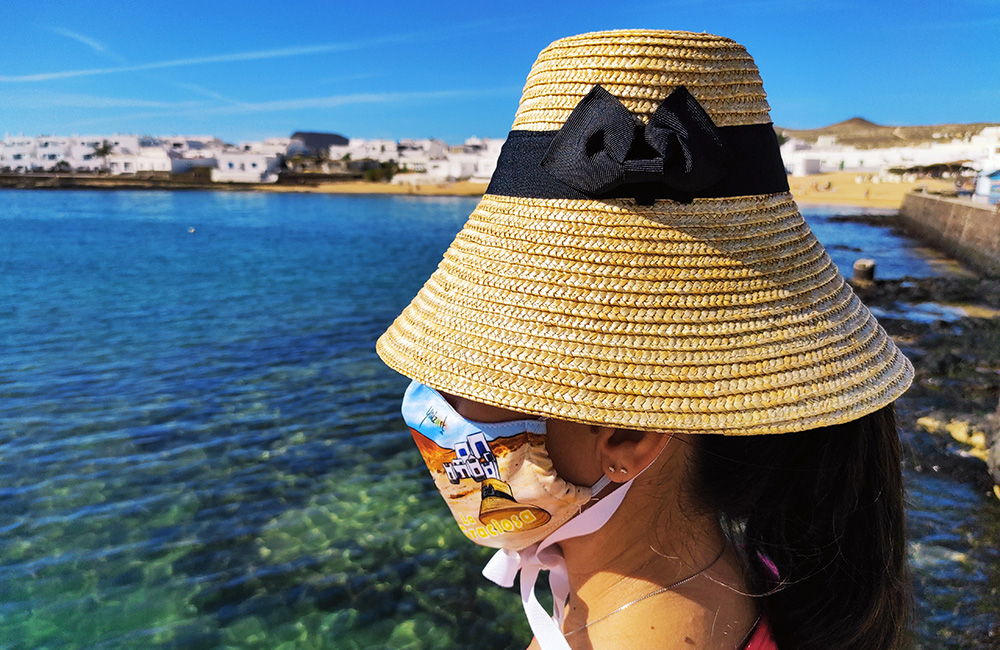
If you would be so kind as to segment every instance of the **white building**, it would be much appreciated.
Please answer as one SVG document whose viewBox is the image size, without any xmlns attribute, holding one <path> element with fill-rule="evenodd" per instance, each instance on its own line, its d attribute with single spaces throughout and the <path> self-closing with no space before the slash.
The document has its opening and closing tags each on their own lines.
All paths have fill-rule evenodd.
<svg viewBox="0 0 1000 650">
<path fill-rule="evenodd" d="M 158 172 L 169 173 L 173 171 L 172 161 L 167 151 L 159 147 L 142 146 L 136 156 L 136 165 L 137 173 L 148 172 Z"/>
<path fill-rule="evenodd" d="M 269 156 L 285 156 L 291 143 L 291 138 L 269 138 L 262 141 L 244 142 L 240 143 L 239 149 L 245 152 L 252 153 L 263 154 Z"/>
<path fill-rule="evenodd" d="M 347 155 L 351 161 L 372 160 L 379 162 L 397 162 L 399 158 L 397 143 L 393 140 L 381 139 L 374 139 L 368 140 L 351 138 L 346 145 L 332 145 L 329 149 L 329 157 L 333 160 L 343 160 Z"/>
<path fill-rule="evenodd" d="M 428 161 L 425 165 L 427 175 L 432 182 L 447 182 L 468 179 L 475 175 L 479 158 L 477 154 L 459 153 L 449 153 L 445 159 Z"/>
<path fill-rule="evenodd" d="M 135 174 L 137 170 L 137 163 L 135 154 L 113 154 L 107 157 L 107 168 L 110 174 L 114 175 Z"/>
<path fill-rule="evenodd" d="M 429 162 L 444 160 L 448 153 L 448 146 L 444 141 L 429 139 L 414 140 L 401 140 L 398 145 L 398 164 L 404 171 L 421 172 L 427 172 Z"/>
<path fill-rule="evenodd" d="M 992 150 L 991 154 L 983 158 L 979 167 L 976 167 L 981 171 L 1000 170 L 1000 127 L 989 127 L 984 129 L 977 135 L 972 137 L 972 141 L 981 144 L 987 150 Z"/>
<path fill-rule="evenodd" d="M 477 154 L 476 168 L 469 179 L 475 182 L 489 182 L 496 169 L 497 164 L 505 139 L 477 138 L 473 137 L 466 140 L 463 146 L 463 151 Z"/>
<path fill-rule="evenodd" d="M 0 169 L 18 172 L 29 171 L 34 168 L 36 161 L 37 144 L 35 139 L 22 136 L 14 137 L 6 136 L 0 146 Z"/>
<path fill-rule="evenodd" d="M 68 159 L 72 142 L 69 138 L 48 136 L 40 136 L 37 140 L 36 158 L 42 170 L 48 170 L 57 168 L 63 162 L 65 167 L 71 164 Z"/>
<path fill-rule="evenodd" d="M 225 143 L 213 136 L 205 135 L 170 135 L 166 136 L 159 136 L 155 138 L 159 145 L 169 151 L 185 156 L 191 152 L 198 152 L 216 150 L 220 150 L 226 147 Z"/>
<path fill-rule="evenodd" d="M 978 134 L 967 139 L 955 139 L 948 142 L 934 142 L 911 146 L 905 146 L 876 149 L 864 149 L 838 144 L 833 136 L 820 137 L 814 146 L 792 137 L 781 146 L 781 153 L 787 172 L 793 175 L 803 175 L 836 171 L 847 171 L 867 173 L 877 173 L 886 178 L 888 168 L 904 168 L 937 165 L 967 160 L 967 166 L 981 170 L 1000 155 L 1000 127 L 986 127 Z"/>
<path fill-rule="evenodd" d="M 165 173 L 174 173 L 174 159 L 167 150 L 157 146 L 140 146 L 137 151 L 133 152 L 114 153 L 108 157 L 108 171 L 114 175 L 150 173 L 154 172 Z"/>
<path fill-rule="evenodd" d="M 487 183 L 496 169 L 497 163 L 504 140 L 471 138 L 461 146 L 446 152 L 440 158 L 421 160 L 415 152 L 400 157 L 400 167 L 405 159 L 408 163 L 407 167 L 393 177 L 393 184 L 409 184 L 413 185 L 441 183 L 465 180 Z"/>
<path fill-rule="evenodd" d="M 133 154 L 139 150 L 139 140 L 138 136 L 116 134 L 111 136 L 71 136 L 5 137 L 0 144 L 0 168 L 16 172 L 41 171 L 96 171 L 104 168 L 106 161 L 94 152 L 106 141 L 112 148 L 112 153 L 118 155 Z"/>
<path fill-rule="evenodd" d="M 813 145 L 792 137 L 781 146 L 781 154 L 787 171 L 794 176 L 800 176 L 837 171 L 850 171 L 874 173 L 888 165 L 896 164 L 904 157 L 897 150 L 877 149 L 858 149 L 854 147 L 837 144 L 834 136 L 823 136 Z"/>
<path fill-rule="evenodd" d="M 101 139 L 107 140 L 112 146 L 116 153 L 137 153 L 141 147 L 139 135 L 127 135 L 116 134 Z"/>
<path fill-rule="evenodd" d="M 216 167 L 212 169 L 211 178 L 212 182 L 249 183 L 272 183 L 277 181 L 281 158 L 277 155 L 270 155 L 239 150 L 228 150 L 216 154 Z"/>
<path fill-rule="evenodd" d="M 1000 204 L 1000 167 L 999 169 L 983 171 L 977 179 L 976 185 L 973 197 L 973 201 L 995 205 Z"/>
<path fill-rule="evenodd" d="M 74 136 L 74 140 L 69 149 L 69 160 L 73 170 L 83 172 L 95 172 L 104 168 L 105 161 L 95 153 L 105 140 L 111 141 L 105 136 Z"/>
</svg>

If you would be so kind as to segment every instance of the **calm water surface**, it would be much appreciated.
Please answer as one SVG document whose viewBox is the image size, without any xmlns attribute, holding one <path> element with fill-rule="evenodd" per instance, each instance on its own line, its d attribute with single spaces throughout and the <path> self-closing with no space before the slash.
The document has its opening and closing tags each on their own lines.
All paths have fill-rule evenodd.
<svg viewBox="0 0 1000 650">
<path fill-rule="evenodd" d="M 416 292 L 474 206 L 475 199 L 212 193 L 2 191 L 0 200 L 0 649 L 153 648 L 193 649 L 523 648 L 529 636 L 515 593 L 490 586 L 478 573 L 490 553 L 466 542 L 443 507 L 398 416 L 398 400 L 407 382 L 378 361 L 372 343 Z M 967 630 L 986 630 L 996 619 L 983 603 L 996 583 L 995 529 L 982 520 L 984 498 L 969 487 L 940 478 L 911 475 L 911 553 L 919 580 L 919 646 L 965 648 Z M 922 250 L 886 229 L 827 221 L 836 211 L 812 210 L 807 216 L 846 274 L 859 251 L 879 251 L 880 276 L 932 275 L 936 267 Z"/>
</svg>

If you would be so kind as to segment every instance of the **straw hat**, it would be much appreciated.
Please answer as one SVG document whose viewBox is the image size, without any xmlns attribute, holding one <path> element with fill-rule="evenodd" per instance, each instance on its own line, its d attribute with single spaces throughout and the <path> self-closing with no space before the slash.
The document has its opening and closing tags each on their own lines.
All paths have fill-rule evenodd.
<svg viewBox="0 0 1000 650">
<path fill-rule="evenodd" d="M 542 51 L 532 69 L 490 187 L 428 281 L 376 345 L 379 355 L 394 370 L 440 390 L 522 413 L 650 431 L 737 434 L 782 433 L 850 421 L 890 403 L 909 387 L 912 367 L 845 282 L 804 221 L 790 194 L 759 73 L 744 46 L 717 36 L 679 32 L 632 30 L 592 33 L 559 40 Z"/>
</svg>

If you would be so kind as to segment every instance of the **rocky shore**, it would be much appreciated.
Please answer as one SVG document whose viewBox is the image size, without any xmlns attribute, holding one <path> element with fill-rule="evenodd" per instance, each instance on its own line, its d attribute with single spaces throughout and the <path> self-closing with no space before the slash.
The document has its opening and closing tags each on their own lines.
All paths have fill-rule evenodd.
<svg viewBox="0 0 1000 650">
<path fill-rule="evenodd" d="M 855 291 L 878 316 L 879 321 L 913 363 L 915 370 L 914 384 L 896 404 L 900 424 L 910 446 L 910 461 L 915 471 L 944 471 L 1000 497 L 1000 404 L 1000 279 L 969 277 L 890 280 L 854 283 Z"/>
</svg>

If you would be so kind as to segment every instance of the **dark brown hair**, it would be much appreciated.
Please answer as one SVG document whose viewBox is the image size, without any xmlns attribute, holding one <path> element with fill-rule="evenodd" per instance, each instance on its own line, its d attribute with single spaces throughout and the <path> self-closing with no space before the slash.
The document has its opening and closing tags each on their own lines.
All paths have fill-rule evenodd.
<svg viewBox="0 0 1000 650">
<path fill-rule="evenodd" d="M 754 436 L 695 436 L 698 447 L 694 470 L 702 504 L 718 511 L 730 536 L 745 548 L 751 584 L 762 597 L 763 610 L 771 624 L 779 648 L 793 650 L 887 650 L 899 644 L 910 607 L 909 583 L 907 574 L 900 444 L 891 405 L 855 421 L 803 432 Z"/>
</svg>

